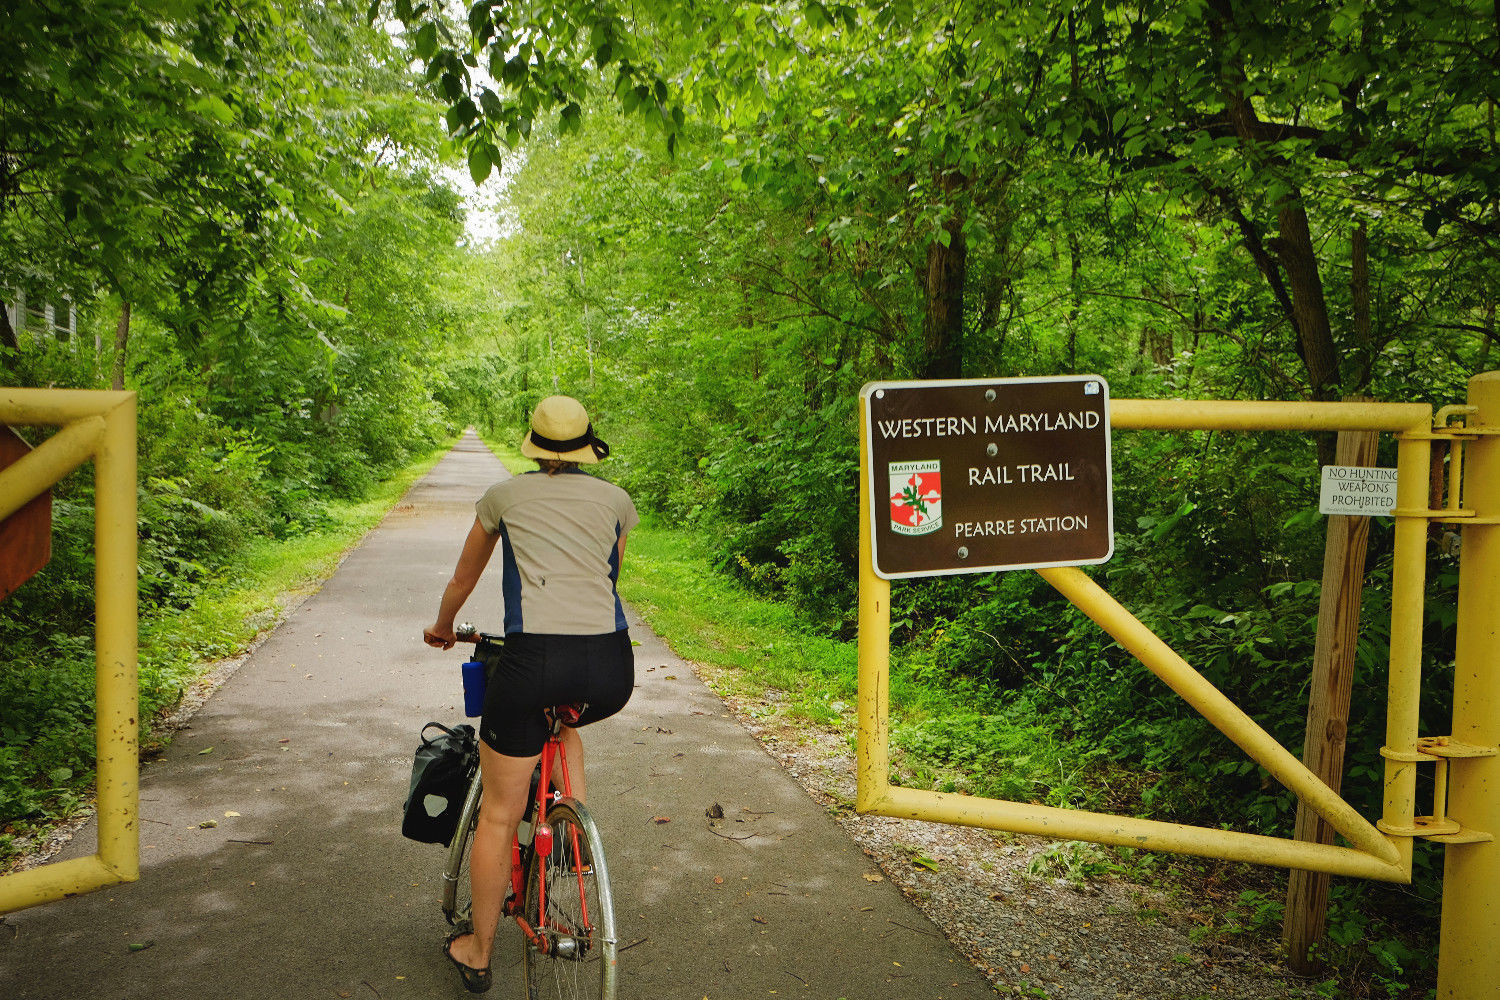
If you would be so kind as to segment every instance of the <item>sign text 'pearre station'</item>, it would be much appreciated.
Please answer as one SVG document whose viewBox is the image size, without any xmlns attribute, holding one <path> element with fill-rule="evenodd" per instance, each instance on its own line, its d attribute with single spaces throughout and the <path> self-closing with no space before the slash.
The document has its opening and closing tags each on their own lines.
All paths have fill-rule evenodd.
<svg viewBox="0 0 1500 1000">
<path fill-rule="evenodd" d="M 884 579 L 1097 563 L 1108 561 L 1113 550 L 1108 384 L 1095 375 L 1046 378 L 870 383 L 860 392 L 864 407 L 874 571 Z"/>
</svg>

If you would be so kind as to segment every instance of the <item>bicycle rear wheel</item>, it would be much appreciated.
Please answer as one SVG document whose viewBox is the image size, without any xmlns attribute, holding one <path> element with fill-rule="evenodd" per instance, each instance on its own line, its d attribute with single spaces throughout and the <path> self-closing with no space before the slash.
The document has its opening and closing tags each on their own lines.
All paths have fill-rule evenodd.
<svg viewBox="0 0 1500 1000">
<path fill-rule="evenodd" d="M 478 770 L 476 770 L 466 797 L 454 835 L 449 844 L 447 860 L 443 875 L 442 896 L 442 909 L 445 917 L 450 924 L 472 923 L 470 868 L 470 856 L 482 798 L 482 784 Z"/>
<path fill-rule="evenodd" d="M 525 940 L 523 968 L 528 1000 L 614 1000 L 616 995 L 617 941 L 612 896 L 602 845 L 596 825 L 584 807 L 573 799 L 562 799 L 546 811 L 546 822 L 552 831 L 550 851 L 533 853 L 527 875 L 523 915 L 542 941 Z M 534 926 L 540 915 L 542 926 Z"/>
</svg>

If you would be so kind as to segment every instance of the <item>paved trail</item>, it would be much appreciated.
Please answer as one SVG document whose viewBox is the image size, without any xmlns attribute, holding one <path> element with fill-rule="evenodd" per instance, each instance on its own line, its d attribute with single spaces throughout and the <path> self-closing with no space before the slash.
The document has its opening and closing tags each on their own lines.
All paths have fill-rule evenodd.
<svg viewBox="0 0 1500 1000">
<path fill-rule="evenodd" d="M 471 434 L 356 548 L 322 590 L 300 606 L 203 707 L 160 760 L 145 765 L 142 783 L 142 876 L 139 882 L 12 914 L 0 926 L 0 996 L 9 1000 L 272 1000 L 328 997 L 396 1000 L 466 995 L 438 951 L 445 929 L 437 904 L 442 851 L 400 838 L 399 815 L 418 727 L 430 720 L 457 722 L 461 714 L 457 651 L 439 654 L 420 643 L 484 487 L 507 473 Z M 604 830 L 622 938 L 620 998 L 968 999 L 994 996 L 993 990 L 889 883 L 868 880 L 878 870 L 631 611 L 637 651 L 637 691 L 624 713 L 587 731 L 592 809 Z M 520 998 L 518 931 L 502 926 L 492 998 Z M 498 587 L 488 575 L 462 616 L 486 627 L 500 623 Z M 63 856 L 94 850 L 89 826 Z M 712 826 L 704 813 L 717 802 L 726 816 Z"/>
</svg>

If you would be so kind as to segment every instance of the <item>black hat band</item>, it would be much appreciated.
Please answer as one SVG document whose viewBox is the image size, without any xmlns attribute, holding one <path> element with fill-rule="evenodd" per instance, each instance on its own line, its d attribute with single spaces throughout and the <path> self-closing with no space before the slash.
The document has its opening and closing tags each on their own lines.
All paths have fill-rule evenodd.
<svg viewBox="0 0 1500 1000">
<path fill-rule="evenodd" d="M 560 440 L 547 437 L 533 429 L 530 433 L 531 441 L 537 448 L 561 454 L 574 451 L 586 446 L 591 448 L 597 458 L 602 460 L 609 455 L 610 449 L 606 443 L 594 436 L 591 422 L 583 435 L 572 439 Z"/>
</svg>

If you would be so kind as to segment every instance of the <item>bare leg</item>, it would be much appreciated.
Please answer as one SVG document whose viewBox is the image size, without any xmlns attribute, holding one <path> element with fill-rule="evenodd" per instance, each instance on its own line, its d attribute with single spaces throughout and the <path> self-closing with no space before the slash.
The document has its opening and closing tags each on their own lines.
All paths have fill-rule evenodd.
<svg viewBox="0 0 1500 1000">
<path fill-rule="evenodd" d="M 570 784 L 571 796 L 581 802 L 586 800 L 586 785 L 584 773 L 584 753 L 580 735 L 577 729 L 565 726 L 561 728 L 560 738 L 567 763 L 567 771 Z M 554 779 L 554 788 L 558 784 Z"/>
<path fill-rule="evenodd" d="M 481 742 L 480 759 L 483 787 L 482 806 L 471 850 L 472 914 L 474 933 L 457 939 L 450 947 L 450 954 L 459 961 L 474 968 L 488 968 L 510 870 L 510 845 L 524 811 L 532 773 L 539 757 L 512 757 L 501 755 Z"/>
</svg>

